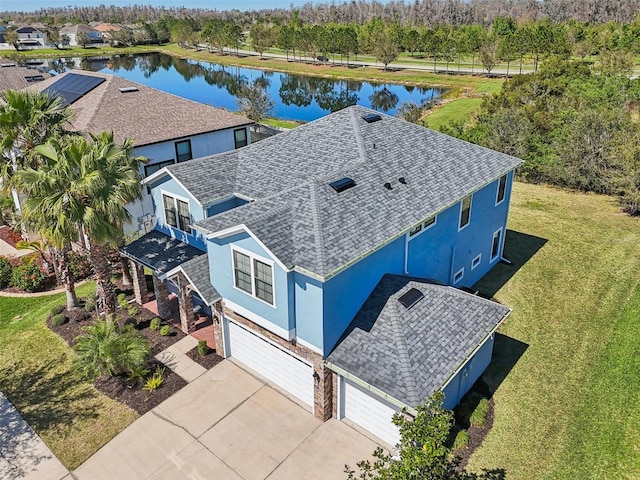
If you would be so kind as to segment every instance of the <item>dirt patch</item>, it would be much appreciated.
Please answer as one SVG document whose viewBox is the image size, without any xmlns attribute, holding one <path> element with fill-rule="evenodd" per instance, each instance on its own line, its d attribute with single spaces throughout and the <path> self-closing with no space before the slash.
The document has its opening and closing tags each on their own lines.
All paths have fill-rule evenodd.
<svg viewBox="0 0 640 480">
<path fill-rule="evenodd" d="M 199 355 L 196 347 L 185 354 L 191 359 L 202 366 L 207 369 L 207 370 L 220 363 L 224 358 L 217 354 L 215 351 L 210 349 L 208 353 L 203 356 Z"/>
</svg>

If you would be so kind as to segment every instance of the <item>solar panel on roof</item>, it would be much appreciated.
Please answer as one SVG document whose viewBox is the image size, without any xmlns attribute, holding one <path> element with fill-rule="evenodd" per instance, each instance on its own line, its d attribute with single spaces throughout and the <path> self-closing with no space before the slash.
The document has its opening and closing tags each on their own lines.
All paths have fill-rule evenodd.
<svg viewBox="0 0 640 480">
<path fill-rule="evenodd" d="M 415 288 L 411 288 L 398 299 L 398 300 L 405 308 L 409 309 L 425 296 L 420 290 Z"/>
<path fill-rule="evenodd" d="M 348 177 L 344 177 L 344 178 L 334 181 L 328 184 L 337 192 L 341 192 L 356 185 L 355 181 L 352 179 Z"/>
<path fill-rule="evenodd" d="M 61 96 L 67 104 L 72 104 L 80 98 L 85 95 L 105 81 L 105 78 L 73 73 L 69 73 L 58 80 L 44 90 L 47 93 Z"/>
</svg>

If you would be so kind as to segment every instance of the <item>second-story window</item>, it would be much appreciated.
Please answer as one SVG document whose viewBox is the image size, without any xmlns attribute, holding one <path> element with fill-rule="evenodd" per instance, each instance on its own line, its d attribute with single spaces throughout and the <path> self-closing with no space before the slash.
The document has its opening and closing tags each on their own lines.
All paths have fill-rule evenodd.
<svg viewBox="0 0 640 480">
<path fill-rule="evenodd" d="M 470 216 L 472 199 L 472 195 L 469 195 L 462 200 L 461 205 L 459 225 L 459 230 L 465 227 L 469 224 L 470 220 Z"/>
<path fill-rule="evenodd" d="M 186 232 L 190 233 L 190 214 L 188 202 L 181 200 L 165 194 L 163 194 L 163 202 L 165 217 L 165 224 L 174 227 Z"/>
<path fill-rule="evenodd" d="M 235 146 L 236 149 L 247 145 L 247 133 L 245 128 L 240 129 L 234 130 L 234 134 Z"/>
<path fill-rule="evenodd" d="M 496 205 L 500 203 L 504 200 L 505 196 L 506 188 L 507 175 L 506 174 L 499 178 L 498 189 L 497 194 Z"/>
<path fill-rule="evenodd" d="M 193 158 L 192 155 L 191 144 L 190 140 L 180 141 L 175 143 L 177 162 L 181 162 L 189 160 Z"/>
<path fill-rule="evenodd" d="M 271 305 L 274 303 L 273 274 L 273 267 L 270 265 L 247 254 L 234 250 L 233 252 L 234 283 L 235 287 Z"/>
</svg>

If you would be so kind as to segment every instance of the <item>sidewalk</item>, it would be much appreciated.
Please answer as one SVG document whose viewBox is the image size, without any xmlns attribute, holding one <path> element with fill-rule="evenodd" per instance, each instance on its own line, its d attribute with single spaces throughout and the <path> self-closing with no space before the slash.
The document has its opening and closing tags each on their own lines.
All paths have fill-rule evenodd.
<svg viewBox="0 0 640 480">
<path fill-rule="evenodd" d="M 187 336 L 174 344 L 170 347 L 156 355 L 155 358 L 157 359 L 189 383 L 199 377 L 207 371 L 204 367 L 190 359 L 185 353 L 198 346 L 198 340 L 190 335 Z"/>
<path fill-rule="evenodd" d="M 72 478 L 68 471 L 54 455 L 6 397 L 0 392 L 0 478 L 15 480 L 66 480 Z"/>
</svg>

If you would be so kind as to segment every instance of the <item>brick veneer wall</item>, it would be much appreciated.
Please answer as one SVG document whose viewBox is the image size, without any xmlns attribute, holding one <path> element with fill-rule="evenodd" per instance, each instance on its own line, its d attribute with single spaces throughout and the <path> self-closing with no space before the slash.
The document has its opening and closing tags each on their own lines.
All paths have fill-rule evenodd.
<svg viewBox="0 0 640 480">
<path fill-rule="evenodd" d="M 304 359 L 313 365 L 314 379 L 314 416 L 324 421 L 330 419 L 333 414 L 334 382 L 333 378 L 335 375 L 331 370 L 325 367 L 322 355 L 304 346 L 297 344 L 295 340 L 291 341 L 286 340 L 256 324 L 247 318 L 224 306 L 223 302 L 219 302 L 216 306 L 218 313 L 222 312 L 225 316 L 267 338 L 278 345 Z M 220 348 L 219 355 L 222 351 L 222 331 L 221 324 L 214 321 L 214 329 L 216 336 L 216 349 Z"/>
</svg>

